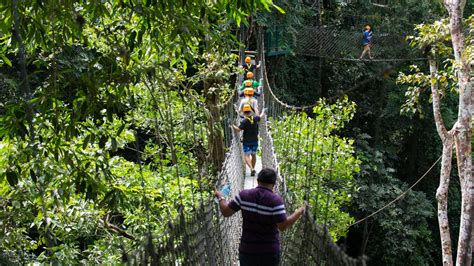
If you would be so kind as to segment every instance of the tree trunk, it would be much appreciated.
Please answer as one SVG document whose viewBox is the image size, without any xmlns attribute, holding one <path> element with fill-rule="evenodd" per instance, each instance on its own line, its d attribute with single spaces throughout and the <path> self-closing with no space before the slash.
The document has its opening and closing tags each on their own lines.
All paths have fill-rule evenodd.
<svg viewBox="0 0 474 266">
<path fill-rule="evenodd" d="M 445 6 L 449 13 L 449 25 L 452 41 L 457 72 L 459 95 L 459 102 L 458 119 L 453 128 L 455 141 L 458 171 L 460 182 L 462 199 L 460 229 L 459 234 L 456 265 L 471 265 L 472 257 L 471 246 L 472 228 L 473 206 L 474 181 L 472 179 L 471 135 L 472 97 L 472 83 L 470 80 L 470 66 L 463 55 L 465 48 L 465 40 L 462 23 L 463 17 L 463 13 L 466 2 L 465 0 L 445 0 Z"/>
<path fill-rule="evenodd" d="M 443 146 L 442 161 L 440 177 L 439 186 L 436 193 L 436 198 L 438 202 L 438 218 L 442 251 L 442 255 L 443 265 L 448 266 L 453 265 L 452 250 L 452 243 L 450 234 L 450 230 L 448 216 L 448 204 L 447 204 L 450 179 L 451 166 L 452 162 L 453 136 L 449 135 L 443 140 Z"/>
<path fill-rule="evenodd" d="M 453 265 L 452 250 L 452 244 L 449 225 L 448 214 L 448 193 L 452 163 L 453 143 L 454 142 L 452 133 L 446 130 L 441 114 L 440 105 L 440 99 L 438 91 L 438 84 L 436 78 L 436 76 L 438 69 L 437 63 L 434 57 L 434 50 L 431 54 L 429 60 L 431 79 L 432 102 L 434 117 L 436 128 L 443 144 L 442 161 L 439 185 L 436 194 L 436 198 L 438 202 L 438 218 L 442 251 L 442 255 L 443 265 L 448 266 Z"/>
<path fill-rule="evenodd" d="M 214 176 L 217 176 L 222 167 L 223 163 L 225 159 L 224 142 L 221 126 L 221 120 L 219 94 L 218 90 L 211 90 L 211 88 L 219 83 L 219 81 L 212 78 L 207 78 L 203 80 L 205 100 L 206 109 L 209 111 L 209 116 L 207 120 L 208 124 L 208 144 L 209 156 L 211 167 L 211 171 Z M 205 29 L 211 30 L 210 28 L 207 14 L 204 14 L 202 23 L 204 24 Z M 205 34 L 205 50 L 211 52 L 209 36 Z M 213 62 L 208 61 L 209 71 L 215 71 L 215 66 L 219 67 Z"/>
<path fill-rule="evenodd" d="M 224 140 L 220 126 L 221 122 L 219 103 L 219 94 L 215 91 L 211 93 L 210 88 L 214 82 L 210 81 L 204 81 L 205 100 L 206 106 L 210 114 L 208 121 L 209 134 L 208 139 L 208 147 L 210 154 L 209 155 L 212 167 L 212 171 L 215 175 L 221 170 L 223 163 L 225 159 L 224 144 Z"/>
</svg>

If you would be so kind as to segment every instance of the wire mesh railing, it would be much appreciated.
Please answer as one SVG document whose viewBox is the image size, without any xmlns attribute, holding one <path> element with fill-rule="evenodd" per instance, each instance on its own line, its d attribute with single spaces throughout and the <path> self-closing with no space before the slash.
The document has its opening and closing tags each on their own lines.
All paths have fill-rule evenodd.
<svg viewBox="0 0 474 266">
<path fill-rule="evenodd" d="M 312 144 L 302 141 L 303 133 L 299 139 L 279 139 L 278 142 L 283 143 L 280 152 L 276 151 L 272 134 L 278 126 L 278 121 L 286 119 L 299 112 L 309 112 L 315 106 L 292 106 L 285 103 L 276 97 L 271 88 L 266 75 L 264 53 L 260 50 L 261 65 L 260 74 L 262 78 L 263 92 L 263 97 L 260 97 L 260 106 L 267 107 L 267 117 L 260 127 L 260 133 L 262 140 L 262 163 L 264 167 L 271 167 L 277 171 L 278 179 L 276 190 L 285 200 L 288 209 L 295 208 L 296 197 L 291 191 L 298 190 L 305 190 L 316 189 L 308 187 L 311 179 L 319 180 L 326 175 L 331 175 L 332 161 L 330 161 L 326 169 L 317 165 L 322 158 L 318 158 L 312 153 L 303 153 L 304 147 L 301 145 L 314 145 L 314 139 Z M 288 232 L 284 232 L 282 238 L 282 265 L 365 265 L 365 257 L 351 258 L 338 246 L 334 242 L 328 230 L 327 204 L 322 204 L 320 212 L 326 212 L 325 219 L 314 219 L 322 215 L 314 215 L 314 212 L 307 212 L 303 219 L 292 227 Z M 289 124 L 296 130 L 302 132 L 301 119 Z M 298 168 L 303 168 L 303 181 L 296 178 L 302 173 L 297 173 Z M 322 197 L 330 198 L 329 189 L 321 193 Z M 290 160 L 279 160 L 291 154 L 297 155 Z M 334 145 L 328 149 L 331 154 L 330 159 L 334 151 Z M 263 38 L 259 37 L 260 47 L 263 47 Z M 318 182 L 315 186 L 318 191 L 321 186 Z M 293 128 L 287 128 L 286 131 L 293 132 Z M 312 128 L 305 128 L 307 133 Z M 308 194 L 304 194 L 307 200 Z M 303 162 L 302 158 L 307 158 Z"/>
</svg>

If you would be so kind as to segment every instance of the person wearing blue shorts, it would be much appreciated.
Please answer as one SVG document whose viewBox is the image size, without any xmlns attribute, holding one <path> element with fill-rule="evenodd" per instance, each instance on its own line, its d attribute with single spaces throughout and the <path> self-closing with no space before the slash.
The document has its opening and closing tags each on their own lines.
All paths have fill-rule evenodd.
<svg viewBox="0 0 474 266">
<path fill-rule="evenodd" d="M 232 125 L 233 129 L 238 132 L 243 131 L 243 140 L 242 138 L 243 145 L 244 157 L 246 165 L 250 168 L 251 176 L 255 176 L 256 171 L 255 170 L 256 159 L 256 155 L 258 148 L 258 123 L 261 119 L 264 114 L 264 109 L 258 116 L 253 112 L 252 107 L 248 104 L 244 104 L 242 107 L 242 111 L 244 116 L 239 126 Z"/>
</svg>

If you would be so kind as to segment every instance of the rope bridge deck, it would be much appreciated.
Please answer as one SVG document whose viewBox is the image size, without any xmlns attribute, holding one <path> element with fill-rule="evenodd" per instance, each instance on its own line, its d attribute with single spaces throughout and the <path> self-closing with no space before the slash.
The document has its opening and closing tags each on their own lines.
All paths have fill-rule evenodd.
<svg viewBox="0 0 474 266">
<path fill-rule="evenodd" d="M 240 239 L 242 222 L 240 213 L 225 219 L 221 214 L 219 208 L 212 195 L 208 194 L 206 199 L 190 213 L 181 212 L 177 220 L 168 223 L 166 232 L 160 237 L 149 237 L 142 250 L 127 261 L 132 264 L 173 265 L 238 265 L 238 247 Z M 333 241 L 326 227 L 317 223 L 311 215 L 305 215 L 296 225 L 282 234 L 282 265 L 365 265 L 365 258 L 352 258 L 345 254 Z M 272 92 L 267 80 L 265 68 L 265 59 L 261 48 L 258 55 L 262 65 L 258 74 L 263 83 L 264 97 L 259 98 L 259 107 L 268 107 L 268 115 L 271 119 L 264 117 L 259 124 L 261 141 L 261 167 L 273 168 L 279 174 L 275 190 L 285 199 L 288 212 L 292 211 L 294 206 L 288 192 L 286 181 L 281 171 L 271 132 L 271 122 L 279 119 L 288 107 L 281 104 Z M 238 120 L 233 105 L 239 98 L 235 96 L 222 108 L 225 115 L 221 121 L 224 129 L 225 143 L 228 150 L 222 169 L 218 177 L 218 186 L 228 185 L 231 191 L 230 196 L 235 196 L 243 187 L 246 179 L 246 187 L 252 187 L 256 185 L 255 180 L 245 176 L 242 147 L 239 135 L 229 128 L 229 123 Z M 261 32 L 259 38 L 259 47 L 263 47 L 263 40 Z M 241 82 L 239 77 L 237 85 Z"/>
</svg>

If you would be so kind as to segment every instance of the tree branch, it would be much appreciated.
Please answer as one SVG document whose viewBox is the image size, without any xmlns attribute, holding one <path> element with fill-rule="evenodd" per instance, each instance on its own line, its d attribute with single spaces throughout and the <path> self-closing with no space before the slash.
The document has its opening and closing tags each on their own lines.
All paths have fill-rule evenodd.
<svg viewBox="0 0 474 266">
<path fill-rule="evenodd" d="M 108 223 L 108 219 L 109 215 L 108 213 L 103 219 L 104 228 L 105 228 L 110 231 L 124 237 L 135 241 L 136 239 L 134 236 L 128 233 L 124 230 L 115 225 Z"/>
<path fill-rule="evenodd" d="M 432 50 L 429 58 L 430 76 L 430 80 L 432 96 L 432 101 L 433 111 L 436 128 L 440 137 L 443 142 L 447 138 L 448 132 L 444 124 L 440 109 L 440 98 L 438 90 L 438 82 L 436 76 L 438 70 L 438 66 L 434 56 L 435 52 Z"/>
</svg>

